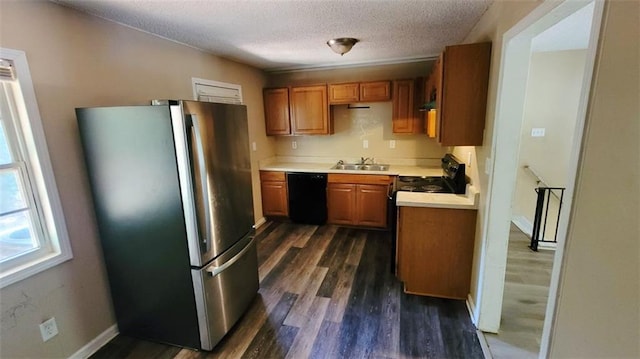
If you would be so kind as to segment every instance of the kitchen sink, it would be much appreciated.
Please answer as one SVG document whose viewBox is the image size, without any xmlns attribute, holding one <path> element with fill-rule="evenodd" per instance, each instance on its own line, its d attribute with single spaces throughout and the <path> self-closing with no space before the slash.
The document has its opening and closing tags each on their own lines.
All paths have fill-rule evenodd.
<svg viewBox="0 0 640 359">
<path fill-rule="evenodd" d="M 356 170 L 371 171 L 385 171 L 389 170 L 390 165 L 386 164 L 372 164 L 368 165 L 364 164 L 337 164 L 330 169 L 347 170 L 353 170 L 358 171 Z"/>
<path fill-rule="evenodd" d="M 388 171 L 390 166 L 387 164 L 373 164 L 371 165 L 362 165 L 362 166 L 361 170 L 378 171 Z"/>
<path fill-rule="evenodd" d="M 339 164 L 332 167 L 332 169 L 347 170 L 360 170 L 363 165 L 355 164 Z"/>
</svg>

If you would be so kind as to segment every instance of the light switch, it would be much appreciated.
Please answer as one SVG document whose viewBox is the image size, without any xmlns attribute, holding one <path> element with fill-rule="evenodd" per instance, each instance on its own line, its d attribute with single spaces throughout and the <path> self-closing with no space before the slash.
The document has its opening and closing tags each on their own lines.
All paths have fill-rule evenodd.
<svg viewBox="0 0 640 359">
<path fill-rule="evenodd" d="M 363 148 L 366 149 L 367 149 L 369 144 L 368 145 L 368 140 L 363 140 Z"/>
<path fill-rule="evenodd" d="M 253 152 L 257 151 L 257 146 L 255 141 L 253 141 L 252 144 L 252 151 L 255 151 Z"/>
<path fill-rule="evenodd" d="M 486 158 L 485 161 L 485 173 L 486 175 L 490 175 L 492 171 L 492 165 L 491 158 Z"/>
</svg>

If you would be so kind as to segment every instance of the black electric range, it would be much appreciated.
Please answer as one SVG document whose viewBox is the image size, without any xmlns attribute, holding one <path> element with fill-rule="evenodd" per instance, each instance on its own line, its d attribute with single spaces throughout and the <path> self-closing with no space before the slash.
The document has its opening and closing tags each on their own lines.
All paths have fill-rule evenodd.
<svg viewBox="0 0 640 359">
<path fill-rule="evenodd" d="M 402 191 L 436 193 L 445 193 L 464 194 L 466 190 L 466 183 L 465 164 L 460 161 L 451 154 L 446 154 L 441 160 L 441 165 L 444 175 L 442 176 L 429 176 L 425 177 L 415 176 L 399 176 L 396 183 L 396 191 Z"/>
</svg>

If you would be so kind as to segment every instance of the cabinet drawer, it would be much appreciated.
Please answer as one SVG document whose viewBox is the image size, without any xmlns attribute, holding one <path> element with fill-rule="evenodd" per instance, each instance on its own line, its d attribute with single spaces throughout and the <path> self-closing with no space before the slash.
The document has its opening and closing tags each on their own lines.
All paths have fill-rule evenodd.
<svg viewBox="0 0 640 359">
<path fill-rule="evenodd" d="M 286 177 L 285 172 L 277 171 L 260 171 L 260 180 L 263 181 L 285 181 Z"/>
<path fill-rule="evenodd" d="M 372 184 L 387 185 L 393 181 L 393 177 L 386 175 L 377 175 L 347 174 L 329 173 L 328 176 L 328 182 L 331 183 L 363 184 Z"/>
</svg>

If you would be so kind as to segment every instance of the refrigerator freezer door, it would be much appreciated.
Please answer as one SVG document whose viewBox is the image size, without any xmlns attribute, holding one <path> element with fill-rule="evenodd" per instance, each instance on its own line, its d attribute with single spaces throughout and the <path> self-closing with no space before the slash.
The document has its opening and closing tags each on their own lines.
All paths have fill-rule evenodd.
<svg viewBox="0 0 640 359">
<path fill-rule="evenodd" d="M 246 109 L 243 105 L 220 104 L 191 101 L 181 101 L 183 114 L 174 114 L 174 132 L 185 211 L 189 241 L 191 265 L 198 267 L 219 256 L 250 231 L 254 223 L 251 173 L 249 151 L 248 127 Z"/>
<path fill-rule="evenodd" d="M 194 285 L 200 332 L 201 347 L 205 350 L 211 350 L 233 326 L 249 307 L 258 290 L 259 285 L 258 276 L 257 254 L 255 240 L 252 236 L 246 236 L 221 256 L 205 268 L 192 270 L 192 277 Z"/>
</svg>

